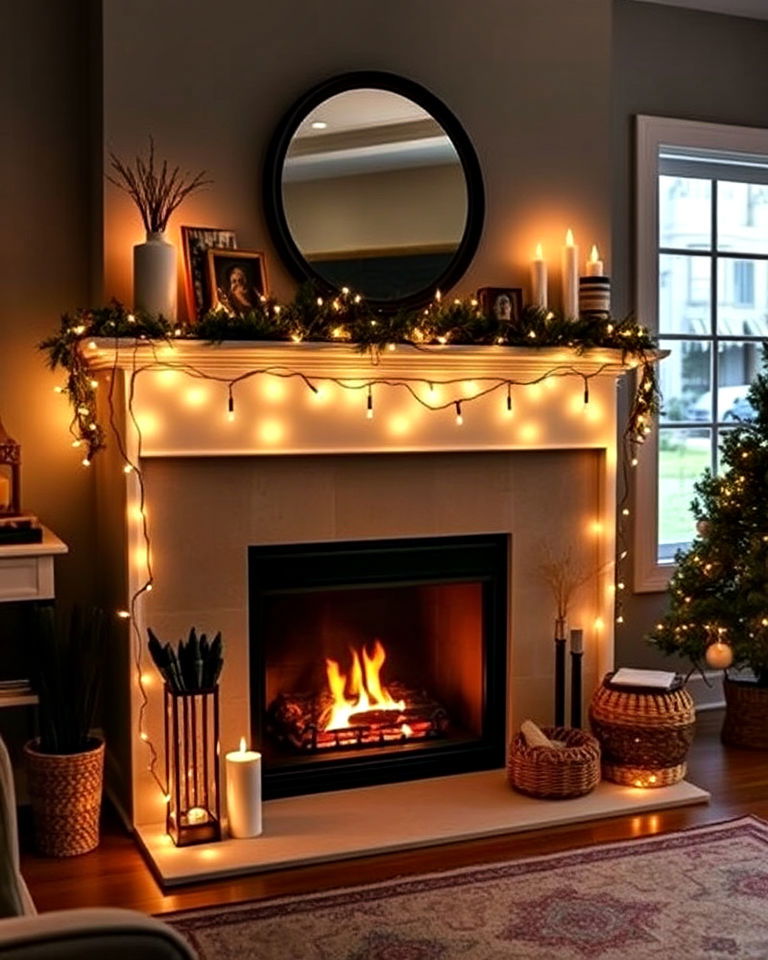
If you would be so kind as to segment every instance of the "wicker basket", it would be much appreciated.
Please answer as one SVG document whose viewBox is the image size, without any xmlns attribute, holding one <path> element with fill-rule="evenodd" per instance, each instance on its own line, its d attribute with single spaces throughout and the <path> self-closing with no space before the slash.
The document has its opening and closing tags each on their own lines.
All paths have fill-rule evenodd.
<svg viewBox="0 0 768 960">
<path fill-rule="evenodd" d="M 726 710 L 721 740 L 728 745 L 753 749 L 768 749 L 768 687 L 758 686 L 753 682 L 735 681 L 724 676 L 724 690 L 726 702 Z"/>
<path fill-rule="evenodd" d="M 566 743 L 564 749 L 537 746 L 533 747 L 528 746 L 521 732 L 517 734 L 510 745 L 507 771 L 510 785 L 520 792 L 540 799 L 567 799 L 585 795 L 595 787 L 600 779 L 600 747 L 596 739 L 586 732 L 576 729 L 557 727 L 547 727 L 542 730 L 548 738 Z"/>
<path fill-rule="evenodd" d="M 602 774 L 605 778 L 620 784 L 639 787 L 662 787 L 676 783 L 685 776 L 687 754 L 693 739 L 695 724 L 695 712 L 692 697 L 681 685 L 668 692 L 637 688 L 615 688 L 610 686 L 610 673 L 595 693 L 589 711 L 591 729 L 601 744 L 603 760 Z"/>
<path fill-rule="evenodd" d="M 30 741 L 24 747 L 27 763 L 30 799 L 33 811 L 35 842 L 39 851 L 47 856 L 68 857 L 86 853 L 96 848 L 99 842 L 99 821 L 102 793 L 104 757 L 104 741 L 94 741 L 94 748 L 82 753 L 66 755 L 45 754 L 36 750 L 36 741 Z"/>
</svg>

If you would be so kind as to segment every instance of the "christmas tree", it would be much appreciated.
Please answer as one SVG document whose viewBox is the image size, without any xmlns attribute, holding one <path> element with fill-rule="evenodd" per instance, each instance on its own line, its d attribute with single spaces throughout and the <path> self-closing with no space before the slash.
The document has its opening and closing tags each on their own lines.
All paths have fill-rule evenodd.
<svg viewBox="0 0 768 960">
<path fill-rule="evenodd" d="M 708 469 L 694 487 L 696 495 L 691 504 L 698 534 L 689 548 L 676 554 L 677 571 L 669 584 L 670 611 L 648 638 L 664 653 L 687 656 L 696 666 L 729 667 L 752 669 L 760 686 L 768 686 L 768 345 L 764 344 L 762 369 L 747 394 L 755 413 L 752 420 L 739 419 L 735 428 L 726 432 L 721 443 L 721 473 L 715 477 Z"/>
</svg>

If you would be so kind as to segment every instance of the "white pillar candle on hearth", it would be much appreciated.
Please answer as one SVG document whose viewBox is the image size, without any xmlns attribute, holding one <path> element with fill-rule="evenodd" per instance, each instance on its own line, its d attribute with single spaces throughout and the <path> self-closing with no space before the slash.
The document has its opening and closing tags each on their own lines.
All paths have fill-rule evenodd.
<svg viewBox="0 0 768 960">
<path fill-rule="evenodd" d="M 547 277 L 547 265 L 544 259 L 542 244 L 538 243 L 536 248 L 535 257 L 532 263 L 531 272 L 531 301 L 534 306 L 546 308 L 548 304 Z"/>
<path fill-rule="evenodd" d="M 566 318 L 574 318 L 578 316 L 578 248 L 575 244 L 572 231 L 569 227 L 566 236 L 565 245 L 563 249 L 562 282 L 563 304 L 563 312 Z"/>
<path fill-rule="evenodd" d="M 245 738 L 241 738 L 239 750 L 227 753 L 225 757 L 225 778 L 228 824 L 230 836 L 237 838 L 253 837 L 262 834 L 261 765 L 261 755 L 258 751 L 246 750 Z"/>
</svg>

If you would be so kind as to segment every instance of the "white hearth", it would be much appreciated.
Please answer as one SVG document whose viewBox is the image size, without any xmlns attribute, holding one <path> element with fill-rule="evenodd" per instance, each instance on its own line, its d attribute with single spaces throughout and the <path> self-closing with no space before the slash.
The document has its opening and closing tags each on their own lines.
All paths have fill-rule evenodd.
<svg viewBox="0 0 768 960">
<path fill-rule="evenodd" d="M 177 640 L 191 628 L 225 636 L 225 667 L 221 679 L 222 755 L 249 731 L 247 547 L 264 544 L 505 532 L 511 537 L 507 734 L 527 716 L 547 724 L 552 716 L 553 602 L 536 568 L 543 547 L 572 547 L 575 560 L 595 572 L 575 598 L 569 621 L 585 630 L 585 689 L 588 693 L 613 663 L 613 562 L 615 546 L 616 382 L 627 371 L 617 351 L 570 352 L 492 347 L 448 347 L 384 352 L 376 364 L 350 347 L 324 344 L 206 345 L 187 342 L 135 348 L 98 342 L 91 351 L 92 362 L 111 383 L 113 420 L 120 426 L 128 459 L 141 468 L 150 536 L 153 590 L 138 601 L 123 654 L 124 676 L 114 689 L 115 702 L 126 704 L 126 715 L 112 733 L 111 783 L 166 882 L 179 882 L 178 863 L 197 864 L 203 854 L 183 856 L 158 840 L 165 809 L 165 796 L 149 772 L 150 749 L 141 734 L 162 754 L 163 730 L 161 686 L 144 651 L 147 624 L 164 639 Z M 97 458 L 103 542 L 114 563 L 112 582 L 115 606 L 123 608 L 147 580 L 147 555 L 140 504 L 141 486 L 136 472 L 125 473 L 117 444 Z M 463 816 L 453 832 L 400 838 L 399 846 L 512 829 L 512 818 L 494 812 L 468 831 Z M 247 866 L 233 840 L 206 854 L 212 872 L 242 872 Z M 506 380 L 533 384 L 512 386 L 513 411 L 507 411 L 505 386 L 473 401 L 488 385 Z M 286 836 L 287 849 L 273 863 L 317 859 L 309 847 L 301 855 Z M 663 804 L 663 791 L 633 792 L 632 802 Z M 374 419 L 366 418 L 367 389 L 356 389 L 374 377 L 374 407 Z M 306 810 L 333 807 L 326 794 L 307 803 Z M 409 391 L 431 405 L 450 404 L 438 413 L 419 405 Z M 326 852 L 328 858 L 355 854 L 343 845 Z M 239 377 L 233 388 L 234 420 L 228 417 L 230 385 Z M 138 682 L 139 671 L 145 676 L 146 709 Z M 591 816 L 606 815 L 597 796 Z M 589 377 L 589 403 L 584 403 L 584 375 Z M 455 401 L 460 399 L 463 424 L 457 424 Z M 262 850 L 278 843 L 266 836 Z M 628 809 L 625 797 L 614 810 Z M 297 804 L 301 797 L 273 804 Z"/>
</svg>

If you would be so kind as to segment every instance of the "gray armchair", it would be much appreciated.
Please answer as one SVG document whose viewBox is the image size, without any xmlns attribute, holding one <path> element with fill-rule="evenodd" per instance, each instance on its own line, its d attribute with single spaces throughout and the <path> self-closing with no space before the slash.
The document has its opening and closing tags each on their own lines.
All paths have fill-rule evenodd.
<svg viewBox="0 0 768 960">
<path fill-rule="evenodd" d="M 194 960 L 195 954 L 185 940 L 167 925 L 158 920 L 130 910 L 100 908 L 57 911 L 38 915 L 28 889 L 20 873 L 15 795 L 11 766 L 5 745 L 0 738 L 0 919 L 0 960 L 101 960 L 105 957 L 118 960 Z"/>
</svg>

